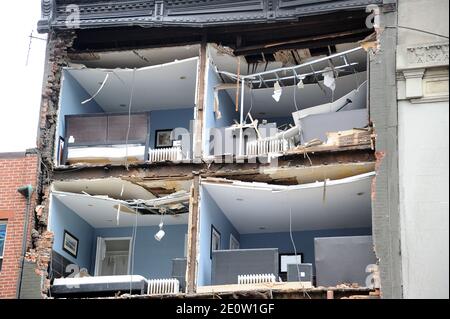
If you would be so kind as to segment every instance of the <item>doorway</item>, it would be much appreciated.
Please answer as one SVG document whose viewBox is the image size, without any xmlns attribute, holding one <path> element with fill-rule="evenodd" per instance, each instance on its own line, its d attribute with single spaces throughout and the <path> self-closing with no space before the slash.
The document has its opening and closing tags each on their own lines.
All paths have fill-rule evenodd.
<svg viewBox="0 0 450 319">
<path fill-rule="evenodd" d="M 97 240 L 96 263 L 95 268 L 95 276 L 111 276 L 130 275 L 130 263 L 132 238 L 103 238 L 99 237 Z"/>
</svg>

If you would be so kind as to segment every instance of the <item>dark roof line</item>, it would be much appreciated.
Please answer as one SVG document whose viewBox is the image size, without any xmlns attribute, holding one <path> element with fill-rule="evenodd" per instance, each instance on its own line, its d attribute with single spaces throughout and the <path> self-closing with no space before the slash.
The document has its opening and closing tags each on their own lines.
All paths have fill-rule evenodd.
<svg viewBox="0 0 450 319">
<path fill-rule="evenodd" d="M 296 21 L 301 17 L 334 12 L 344 10 L 361 10 L 372 4 L 382 5 L 384 0 L 261 0 L 199 0 L 194 2 L 178 0 L 129 0 L 125 1 L 119 0 L 42 0 L 42 18 L 38 23 L 38 32 L 45 33 L 55 30 L 80 29 L 139 26 L 146 27 L 177 26 L 196 27 L 200 28 L 238 24 Z"/>
</svg>

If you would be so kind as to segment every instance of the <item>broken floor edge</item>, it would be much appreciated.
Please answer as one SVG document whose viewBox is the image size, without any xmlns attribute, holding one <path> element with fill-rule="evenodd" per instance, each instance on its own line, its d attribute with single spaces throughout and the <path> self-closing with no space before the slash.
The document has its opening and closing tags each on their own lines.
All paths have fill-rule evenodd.
<svg viewBox="0 0 450 319">
<path fill-rule="evenodd" d="M 368 288 L 344 288 L 336 286 L 337 287 L 322 287 L 302 289 L 268 289 L 248 290 L 221 292 L 199 293 L 184 293 L 174 294 L 152 295 L 133 295 L 125 294 L 120 296 L 110 297 L 78 298 L 69 298 L 72 299 L 101 300 L 123 300 L 127 299 L 138 300 L 159 300 L 164 299 L 185 300 L 208 299 L 295 299 L 330 299 L 330 293 L 336 299 L 380 299 L 379 290 Z M 45 299 L 55 299 L 52 296 Z"/>
<path fill-rule="evenodd" d="M 217 160 L 216 158 L 206 158 L 198 162 L 190 160 L 186 161 L 178 161 L 170 162 L 170 161 L 155 163 L 150 162 L 140 163 L 133 163 L 127 164 L 128 168 L 152 168 L 164 166 L 166 167 L 175 166 L 195 166 L 200 169 L 203 166 L 210 164 L 237 165 L 244 164 L 253 164 L 264 167 L 265 166 L 270 166 L 270 164 L 264 163 L 251 163 L 247 161 L 258 157 L 255 156 L 247 156 L 239 160 L 244 162 L 235 162 L 229 163 Z M 297 157 L 309 155 L 310 156 L 315 154 L 336 153 L 352 151 L 358 151 L 365 150 L 375 152 L 373 148 L 370 144 L 360 144 L 362 145 L 344 146 L 339 147 L 326 145 L 313 147 L 302 149 L 293 149 L 283 154 L 274 157 L 287 160 Z M 121 168 L 127 166 L 122 163 L 88 164 L 90 163 L 79 163 L 77 164 L 56 166 L 52 169 L 56 172 L 61 172 L 75 170 L 73 169 L 80 170 L 90 168 Z M 226 156 L 221 156 L 220 159 L 225 159 Z M 314 165 L 310 165 L 307 167 L 316 166 Z"/>
</svg>

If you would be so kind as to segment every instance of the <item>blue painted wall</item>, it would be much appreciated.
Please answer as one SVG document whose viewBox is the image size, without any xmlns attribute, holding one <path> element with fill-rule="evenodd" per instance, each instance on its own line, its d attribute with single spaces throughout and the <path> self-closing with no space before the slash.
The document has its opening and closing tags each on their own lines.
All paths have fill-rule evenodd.
<svg viewBox="0 0 450 319">
<path fill-rule="evenodd" d="M 60 104 L 61 106 L 59 118 L 59 130 L 58 132 L 59 136 L 64 137 L 65 129 L 65 115 L 85 114 L 100 113 L 104 113 L 103 109 L 93 100 L 83 105 L 81 103 L 91 97 L 86 91 L 67 70 L 63 70 L 63 81 L 61 91 L 61 97 Z"/>
<path fill-rule="evenodd" d="M 56 198 L 53 196 L 50 209 L 51 215 L 49 228 L 54 234 L 54 240 L 53 249 L 61 255 L 80 267 L 88 269 L 90 273 L 93 273 L 93 268 L 91 268 L 91 254 L 96 252 L 92 250 L 92 242 L 94 238 L 94 228 Z M 78 254 L 76 259 L 62 249 L 63 243 L 64 230 L 66 230 L 79 240 Z"/>
<path fill-rule="evenodd" d="M 96 252 L 97 237 L 109 238 L 118 237 L 132 237 L 133 230 L 131 227 L 117 228 L 94 228 L 73 211 L 60 202 L 57 198 L 53 197 L 50 209 L 51 215 L 49 227 L 54 234 L 54 240 L 53 249 L 60 254 L 81 268 L 87 268 L 90 274 L 94 276 Z M 159 226 L 145 227 L 138 227 L 136 240 L 134 265 L 134 274 L 138 274 L 150 279 L 170 278 L 172 269 L 172 258 L 184 258 L 185 242 L 185 236 L 188 230 L 188 225 L 168 225 L 163 228 L 166 233 L 165 237 L 159 242 L 154 239 L 154 236 L 159 229 Z M 62 249 L 64 229 L 68 231 L 79 239 L 78 258 L 74 258 Z"/>
<path fill-rule="evenodd" d="M 155 144 L 156 130 L 160 130 L 180 128 L 184 128 L 189 131 L 190 127 L 190 121 L 194 119 L 194 108 L 181 108 L 179 109 L 170 110 L 152 111 L 150 114 L 150 148 L 154 148 Z"/>
<path fill-rule="evenodd" d="M 371 228 L 359 228 L 357 229 L 345 229 L 321 230 L 294 232 L 293 236 L 297 251 L 297 253 L 303 253 L 303 262 L 315 264 L 314 242 L 314 238 L 321 237 L 361 236 L 373 234 Z M 267 248 L 278 248 L 280 254 L 285 253 L 294 253 L 294 249 L 292 243 L 289 232 L 283 233 L 251 234 L 240 235 L 240 244 L 242 249 Z"/>
<path fill-rule="evenodd" d="M 235 104 L 227 93 L 223 90 L 219 92 L 219 107 L 222 117 L 218 121 L 214 112 L 214 89 L 217 85 L 223 83 L 215 71 L 213 66 L 209 66 L 208 76 L 206 102 L 204 130 L 204 147 L 205 153 L 209 155 L 209 146 L 210 140 L 209 136 L 211 128 L 217 128 L 228 127 L 234 123 L 233 119 L 239 120 L 240 115 L 241 114 L 235 111 Z"/>
<path fill-rule="evenodd" d="M 235 228 L 217 205 L 210 195 L 207 190 L 202 188 L 201 191 L 200 218 L 200 232 L 199 236 L 200 248 L 200 254 L 198 278 L 197 285 L 202 286 L 211 285 L 211 261 L 210 257 L 211 241 L 211 228 L 212 224 L 221 234 L 221 249 L 224 250 L 229 249 L 230 235 L 233 234 L 238 241 L 241 237 Z"/>
<path fill-rule="evenodd" d="M 155 240 L 154 236 L 160 228 L 156 226 L 148 227 L 138 227 L 137 232 L 134 256 L 134 274 L 143 276 L 148 279 L 157 279 L 170 278 L 172 270 L 172 260 L 176 258 L 184 258 L 185 236 L 188 230 L 187 225 L 173 225 L 163 227 L 166 234 L 164 238 L 159 242 Z M 118 237 L 132 237 L 133 228 L 104 228 L 96 229 L 94 237 L 93 248 L 96 246 L 97 237 L 109 238 Z M 95 266 L 95 256 L 93 256 L 92 263 L 92 270 Z"/>
</svg>

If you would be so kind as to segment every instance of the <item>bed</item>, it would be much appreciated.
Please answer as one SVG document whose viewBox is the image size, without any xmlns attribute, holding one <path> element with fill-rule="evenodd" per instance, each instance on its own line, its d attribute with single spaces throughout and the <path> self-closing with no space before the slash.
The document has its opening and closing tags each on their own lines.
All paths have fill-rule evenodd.
<svg viewBox="0 0 450 319">
<path fill-rule="evenodd" d="M 61 165 L 80 163 L 100 164 L 111 163 L 136 162 L 144 162 L 148 159 L 150 131 L 149 126 L 149 112 L 145 113 L 121 114 L 99 114 L 65 115 L 65 134 L 60 146 L 63 151 L 63 155 L 61 161 Z"/>
<path fill-rule="evenodd" d="M 51 287 L 51 296 L 56 298 L 75 297 L 101 297 L 114 296 L 118 294 L 127 294 L 131 292 L 132 294 L 145 295 L 148 289 L 148 282 L 144 277 L 137 275 L 125 275 L 123 276 L 99 276 L 91 277 L 69 278 L 65 278 L 55 279 Z"/>
<path fill-rule="evenodd" d="M 111 146 L 81 147 L 71 147 L 68 149 L 67 160 L 68 164 L 79 163 L 112 163 L 123 162 L 127 159 L 128 162 L 144 162 L 146 149 L 145 145 L 128 145 L 128 151 L 126 145 L 113 145 Z"/>
</svg>

